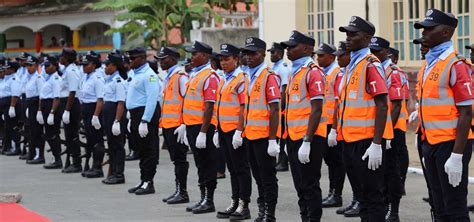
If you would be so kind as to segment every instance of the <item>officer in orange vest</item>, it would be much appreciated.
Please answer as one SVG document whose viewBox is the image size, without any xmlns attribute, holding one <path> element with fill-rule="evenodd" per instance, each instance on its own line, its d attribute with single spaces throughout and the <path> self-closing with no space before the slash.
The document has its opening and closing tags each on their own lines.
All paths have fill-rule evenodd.
<svg viewBox="0 0 474 222">
<path fill-rule="evenodd" d="M 223 151 L 230 175 L 232 195 L 231 205 L 224 210 L 217 213 L 217 218 L 228 218 L 231 220 L 241 220 L 250 219 L 250 212 L 248 206 L 250 201 L 251 189 L 251 181 L 250 168 L 247 155 L 248 149 L 243 143 L 242 134 L 244 126 L 244 116 L 247 93 L 248 79 L 246 75 L 239 67 L 239 59 L 240 49 L 231 44 L 222 44 L 218 55 L 224 75 L 223 81 L 220 82 L 217 92 L 217 102 L 215 106 L 215 110 L 218 122 L 218 129 L 215 135 L 214 144 Z"/>
<path fill-rule="evenodd" d="M 160 126 L 163 131 L 164 143 L 166 144 L 170 157 L 170 158 L 174 165 L 175 179 L 175 184 L 176 188 L 174 193 L 167 197 L 161 200 L 169 204 L 189 203 L 189 199 L 187 191 L 187 179 L 189 164 L 186 157 L 188 148 L 184 143 L 184 139 L 186 126 L 184 125 L 182 117 L 182 107 L 183 101 L 186 91 L 186 84 L 189 78 L 187 74 L 183 71 L 183 67 L 179 66 L 178 63 L 180 56 L 179 52 L 174 47 L 162 47 L 157 57 L 161 67 L 167 74 L 163 82 L 164 98 L 162 108 L 162 115 L 160 121 Z"/>
<path fill-rule="evenodd" d="M 244 144 L 249 150 L 249 161 L 251 166 L 252 174 L 256 182 L 258 190 L 258 196 L 257 200 L 258 208 L 258 215 L 255 221 L 275 221 L 275 208 L 277 203 L 278 193 L 278 186 L 275 167 L 276 161 L 276 157 L 279 153 L 280 148 L 276 141 L 276 137 L 279 123 L 280 101 L 281 96 L 280 91 L 280 81 L 277 75 L 264 63 L 266 44 L 263 40 L 255 37 L 250 37 L 246 39 L 243 51 L 247 60 L 248 70 L 250 77 L 248 92 L 244 133 Z"/>
<path fill-rule="evenodd" d="M 470 50 L 470 54 L 471 68 L 471 84 L 474 85 L 474 70 L 473 72 L 474 66 L 471 65 L 474 63 L 474 44 L 470 44 L 472 45 L 466 45 L 465 48 L 469 50 Z M 472 124 L 471 129 L 474 133 L 474 114 L 471 123 Z M 470 211 L 474 211 L 474 205 L 469 205 L 468 208 Z M 474 103 L 473 105 L 473 114 L 474 112 Z"/>
<path fill-rule="evenodd" d="M 196 166 L 198 169 L 198 181 L 201 193 L 201 199 L 196 203 L 186 208 L 187 211 L 196 214 L 206 213 L 215 211 L 213 199 L 217 181 L 216 177 L 217 173 L 216 156 L 217 158 L 217 150 L 212 141 L 217 123 L 213 110 L 216 99 L 216 94 L 219 82 L 219 78 L 210 65 L 210 57 L 212 53 L 212 48 L 208 45 L 199 41 L 195 41 L 191 47 L 186 48 L 186 51 L 192 53 L 191 62 L 194 68 L 191 70 L 186 93 L 183 104 L 183 120 L 186 127 L 186 139 L 185 143 L 189 144 L 193 152 Z"/>
<path fill-rule="evenodd" d="M 326 43 L 321 43 L 315 52 L 319 66 L 323 68 L 326 80 L 325 105 L 325 109 L 328 117 L 327 126 L 327 135 L 329 135 L 331 131 L 336 132 L 336 130 L 332 129 L 334 112 L 336 104 L 336 99 L 334 91 L 334 87 L 336 79 L 342 73 L 337 63 L 335 52 L 338 50 L 333 46 Z M 329 195 L 323 199 L 322 207 L 338 207 L 342 206 L 342 191 L 344 183 L 345 175 L 343 156 L 343 150 L 342 143 L 337 145 L 331 146 L 324 155 L 324 160 L 328 167 L 330 184 L 329 185 Z"/>
<path fill-rule="evenodd" d="M 352 150 L 351 159 L 362 188 L 362 194 L 359 201 L 361 205 L 360 216 L 363 221 L 385 221 L 385 211 L 383 195 L 384 181 L 384 169 L 382 163 L 383 150 L 385 149 L 384 132 L 391 133 L 391 124 L 386 131 L 386 126 L 388 109 L 387 100 L 387 89 L 385 77 L 380 63 L 376 57 L 370 53 L 368 46 L 375 31 L 373 24 L 357 16 L 352 16 L 348 26 L 339 27 L 340 31 L 346 33 L 347 46 L 351 52 L 351 60 L 346 69 L 346 73 L 342 81 L 342 92 L 339 97 L 341 102 L 338 112 L 338 136 L 344 140 L 344 149 Z M 389 134 L 385 139 L 391 139 Z"/>
<path fill-rule="evenodd" d="M 388 211 L 386 217 L 386 221 L 400 221 L 398 214 L 400 201 L 402 194 L 402 184 L 400 172 L 399 152 L 401 144 L 404 144 L 406 127 L 406 114 L 401 112 L 404 101 L 404 87 L 407 83 L 405 76 L 399 68 L 392 61 L 389 56 L 390 51 L 390 42 L 382 37 L 373 37 L 369 46 L 373 54 L 381 61 L 387 81 L 389 104 L 391 114 L 392 124 L 394 129 L 394 140 L 387 140 L 385 153 L 386 157 L 384 160 L 385 172 L 386 200 L 388 207 Z"/>
<path fill-rule="evenodd" d="M 428 182 L 431 189 L 431 195 L 435 210 L 435 221 L 470 221 L 467 208 L 468 165 L 472 154 L 472 143 L 473 135 L 471 131 L 472 107 L 472 88 L 469 70 L 469 66 L 464 59 L 457 55 L 451 40 L 457 26 L 458 21 L 452 14 L 443 12 L 436 9 L 430 9 L 426 12 L 425 19 L 414 24 L 415 29 L 422 29 L 422 44 L 430 49 L 418 77 L 417 93 L 420 102 L 419 115 L 421 121 L 419 129 L 421 133 L 423 159 L 426 169 Z"/>
<path fill-rule="evenodd" d="M 325 78 L 323 70 L 316 65 L 311 57 L 315 43 L 314 39 L 295 30 L 292 33 L 289 40 L 281 43 L 287 50 L 288 59 L 292 61 L 291 74 L 288 87 L 287 86 L 286 101 L 287 106 L 285 123 L 288 132 L 287 145 L 289 159 L 294 185 L 297 192 L 301 218 L 302 221 L 320 221 L 322 216 L 320 180 L 323 155 L 326 150 L 326 145 L 325 141 L 326 133 L 327 119 L 324 108 Z"/>
</svg>

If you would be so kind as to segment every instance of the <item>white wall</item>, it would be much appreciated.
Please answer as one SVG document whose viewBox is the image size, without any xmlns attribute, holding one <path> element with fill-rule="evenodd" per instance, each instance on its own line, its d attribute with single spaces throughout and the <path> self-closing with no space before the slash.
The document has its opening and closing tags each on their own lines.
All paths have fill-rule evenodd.
<svg viewBox="0 0 474 222">
<path fill-rule="evenodd" d="M 297 29 L 296 18 L 296 1 L 302 1 L 300 0 L 263 0 L 264 35 L 264 39 L 267 44 L 267 48 L 271 47 L 272 42 L 279 42 L 287 40 L 293 30 Z"/>
<path fill-rule="evenodd" d="M 345 41 L 346 37 L 345 33 L 339 31 L 339 27 L 348 25 L 350 20 L 351 16 L 355 15 L 364 18 L 366 17 L 365 8 L 365 0 L 334 0 L 334 42 L 337 46 L 339 41 Z"/>
</svg>

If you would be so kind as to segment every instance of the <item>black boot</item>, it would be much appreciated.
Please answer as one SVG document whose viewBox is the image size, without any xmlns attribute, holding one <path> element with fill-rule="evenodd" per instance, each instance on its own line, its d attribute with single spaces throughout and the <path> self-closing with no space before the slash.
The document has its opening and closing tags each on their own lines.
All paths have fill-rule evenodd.
<svg viewBox="0 0 474 222">
<path fill-rule="evenodd" d="M 167 197 L 162 199 L 163 202 L 166 202 L 170 199 L 177 195 L 179 187 L 179 184 L 177 180 L 175 180 L 175 189 L 174 193 Z"/>
<path fill-rule="evenodd" d="M 204 186 L 200 186 L 201 198 L 199 201 L 194 204 L 187 207 L 186 210 L 188 212 L 192 212 L 193 209 L 196 208 L 201 205 L 201 204 L 204 200 L 206 196 L 206 188 Z"/>
<path fill-rule="evenodd" d="M 263 219 L 265 215 L 265 205 L 263 200 L 257 199 L 258 211 L 257 219 L 256 217 L 254 221 L 255 222 L 259 222 L 263 221 Z"/>
<path fill-rule="evenodd" d="M 206 188 L 206 193 L 204 201 L 197 207 L 192 210 L 193 214 L 200 214 L 212 212 L 215 212 L 215 207 L 213 202 L 214 190 L 215 189 L 212 189 Z"/>
<path fill-rule="evenodd" d="M 125 179 L 123 175 L 119 176 L 117 175 L 113 175 L 106 178 L 107 179 L 102 180 L 102 183 L 109 185 L 122 184 L 126 183 L 125 182 Z"/>
<path fill-rule="evenodd" d="M 16 156 L 21 154 L 21 152 L 19 148 L 13 147 L 12 148 L 4 153 L 7 156 Z M 16 145 L 18 145 L 17 143 Z"/>
<path fill-rule="evenodd" d="M 342 198 L 340 194 L 333 193 L 329 198 L 322 202 L 322 207 L 324 208 L 337 207 L 341 207 L 342 205 Z"/>
<path fill-rule="evenodd" d="M 155 192 L 154 186 L 152 181 L 147 181 L 143 183 L 141 187 L 136 190 L 135 193 L 137 195 L 144 195 L 156 193 Z"/>
<path fill-rule="evenodd" d="M 69 167 L 63 169 L 62 172 L 65 173 L 80 173 L 82 170 L 82 166 L 80 165 L 75 164 L 71 164 L 70 166 L 69 164 Z"/>
<path fill-rule="evenodd" d="M 289 170 L 288 165 L 288 158 L 285 152 L 280 152 L 279 156 L 279 160 L 275 168 L 276 168 L 276 171 L 280 172 L 287 171 Z"/>
<path fill-rule="evenodd" d="M 385 221 L 388 222 L 398 222 L 400 221 L 398 213 L 398 211 L 394 210 L 392 210 L 392 205 L 390 204 L 388 204 L 388 209 L 385 217 Z"/>
<path fill-rule="evenodd" d="M 134 193 L 142 186 L 144 182 L 142 181 L 134 187 L 129 189 L 128 190 L 129 193 Z"/>
<path fill-rule="evenodd" d="M 468 208 L 469 211 L 474 212 L 474 205 L 469 205 Z"/>
<path fill-rule="evenodd" d="M 335 189 L 331 188 L 330 189 L 327 196 L 322 199 L 322 203 L 331 197 L 334 193 Z"/>
<path fill-rule="evenodd" d="M 46 164 L 43 167 L 46 169 L 60 169 L 64 166 L 62 166 L 62 162 L 60 158 L 58 157 L 56 157 L 54 162 Z"/>
<path fill-rule="evenodd" d="M 347 217 L 359 217 L 360 211 L 360 203 L 357 201 L 355 201 L 355 202 L 351 209 L 348 210 L 344 212 L 344 216 Z"/>
<path fill-rule="evenodd" d="M 126 161 L 129 161 L 138 160 L 138 156 L 135 151 L 132 150 L 125 158 Z"/>
<path fill-rule="evenodd" d="M 100 168 L 97 167 L 85 173 L 85 177 L 88 178 L 103 178 L 104 176 L 104 174 L 101 166 Z"/>
<path fill-rule="evenodd" d="M 223 211 L 218 211 L 216 217 L 219 218 L 226 219 L 224 218 L 229 218 L 231 214 L 235 212 L 239 205 L 239 200 L 237 199 L 232 199 L 231 204 Z"/>
<path fill-rule="evenodd" d="M 246 201 L 240 200 L 239 203 L 238 208 L 232 213 L 231 214 L 229 219 L 232 221 L 233 220 L 244 220 L 249 219 L 251 218 L 250 211 L 248 207 L 248 201 Z"/>
<path fill-rule="evenodd" d="M 44 164 L 45 162 L 44 158 L 36 158 L 38 159 L 27 160 L 26 163 L 29 164 Z"/>
<path fill-rule="evenodd" d="M 276 208 L 275 204 L 266 204 L 265 207 L 265 215 L 262 221 L 265 222 L 274 222 L 276 221 L 275 214 L 275 208 Z"/>
<path fill-rule="evenodd" d="M 185 184 L 178 183 L 178 189 L 176 195 L 171 198 L 167 200 L 167 204 L 171 204 L 170 205 L 174 204 L 189 203 L 189 197 L 186 188 L 186 184 L 184 183 Z"/>
<path fill-rule="evenodd" d="M 344 215 L 345 212 L 351 209 L 352 209 L 353 205 L 355 204 L 356 200 L 353 200 L 350 204 L 344 207 L 342 207 L 336 210 L 336 214 L 343 215 Z"/>
</svg>

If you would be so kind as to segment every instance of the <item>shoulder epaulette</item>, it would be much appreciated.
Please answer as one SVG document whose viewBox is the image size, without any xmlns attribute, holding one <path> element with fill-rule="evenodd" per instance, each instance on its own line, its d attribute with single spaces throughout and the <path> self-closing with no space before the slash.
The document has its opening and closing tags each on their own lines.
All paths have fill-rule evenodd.
<svg viewBox="0 0 474 222">
<path fill-rule="evenodd" d="M 378 62 L 380 61 L 374 56 L 368 56 L 367 60 L 371 63 Z"/>
<path fill-rule="evenodd" d="M 121 79 L 119 78 L 118 77 L 117 82 L 121 82 Z"/>
</svg>

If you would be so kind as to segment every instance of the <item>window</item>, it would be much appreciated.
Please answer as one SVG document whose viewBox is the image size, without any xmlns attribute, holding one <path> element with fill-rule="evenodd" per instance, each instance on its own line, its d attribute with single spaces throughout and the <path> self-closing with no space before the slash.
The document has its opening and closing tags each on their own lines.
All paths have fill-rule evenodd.
<svg viewBox="0 0 474 222">
<path fill-rule="evenodd" d="M 334 45 L 334 0 L 326 0 L 328 1 L 327 8 L 327 13 L 326 11 L 327 19 L 327 37 L 328 35 L 327 43 L 333 45 Z"/>
<path fill-rule="evenodd" d="M 314 0 L 307 0 L 308 5 L 307 6 L 307 12 L 308 28 L 307 26 L 308 34 L 309 36 L 314 37 L 314 4 Z"/>
<path fill-rule="evenodd" d="M 462 54 L 467 57 L 469 53 L 464 49 L 465 45 L 469 45 L 470 29 L 469 3 L 470 0 L 457 0 L 457 11 L 458 26 L 456 31 L 457 33 L 457 43 L 458 51 Z"/>
<path fill-rule="evenodd" d="M 317 44 L 324 42 L 334 45 L 334 0 L 308 0 L 308 34 L 315 38 Z"/>
<path fill-rule="evenodd" d="M 420 20 L 419 5 L 419 0 L 408 0 L 408 10 L 410 17 L 409 15 L 408 26 L 408 32 L 409 55 L 409 60 L 413 61 L 414 60 L 420 60 L 421 57 L 419 47 L 418 45 L 412 44 L 413 40 L 421 37 L 420 30 L 414 29 L 414 24 L 415 22 Z"/>
<path fill-rule="evenodd" d="M 405 36 L 404 27 L 404 17 L 403 4 L 403 0 L 395 0 L 393 1 L 394 15 L 393 24 L 394 32 L 394 36 L 393 47 L 399 50 L 400 52 L 400 60 L 405 60 L 405 48 L 404 50 L 405 45 L 404 41 L 405 39 L 404 34 Z"/>
</svg>

